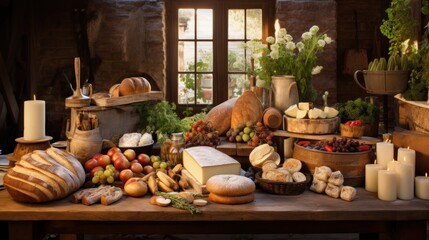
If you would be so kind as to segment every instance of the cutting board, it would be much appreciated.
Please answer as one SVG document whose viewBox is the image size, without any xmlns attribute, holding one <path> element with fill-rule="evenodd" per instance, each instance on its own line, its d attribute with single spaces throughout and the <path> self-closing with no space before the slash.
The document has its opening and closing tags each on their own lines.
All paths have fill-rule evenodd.
<svg viewBox="0 0 429 240">
<path fill-rule="evenodd" d="M 92 98 L 92 99 L 98 107 L 99 106 L 105 107 L 123 105 L 151 100 L 163 100 L 164 96 L 163 92 L 159 91 L 150 91 L 152 92 L 136 94 L 132 95 L 116 97 L 102 98 Z"/>
<path fill-rule="evenodd" d="M 305 134 L 330 134 L 338 132 L 338 128 L 340 122 L 338 117 L 325 119 L 301 119 L 293 118 L 285 116 L 285 121 L 286 131 L 291 132 Z"/>
<path fill-rule="evenodd" d="M 194 190 L 200 194 L 209 194 L 209 193 L 206 188 L 206 185 L 204 184 L 199 183 L 186 169 L 183 169 L 181 172 L 182 176 L 188 181 Z"/>
</svg>

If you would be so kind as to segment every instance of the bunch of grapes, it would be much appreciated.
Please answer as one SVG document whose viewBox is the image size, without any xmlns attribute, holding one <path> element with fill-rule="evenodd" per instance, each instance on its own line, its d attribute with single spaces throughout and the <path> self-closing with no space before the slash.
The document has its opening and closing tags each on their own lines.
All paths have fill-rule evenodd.
<svg viewBox="0 0 429 240">
<path fill-rule="evenodd" d="M 328 141 L 325 142 L 325 146 L 327 145 L 332 147 L 332 152 L 356 152 L 360 151 L 359 149 L 360 143 L 356 140 L 348 138 L 338 138 L 334 137 L 332 140 Z"/>
<path fill-rule="evenodd" d="M 218 132 L 215 128 L 211 126 L 211 124 L 200 119 L 192 124 L 190 131 L 186 132 L 185 135 L 185 147 L 196 146 L 216 146 L 219 144 L 220 140 Z"/>
<path fill-rule="evenodd" d="M 110 164 L 105 167 L 105 170 L 99 170 L 95 172 L 93 177 L 92 178 L 92 183 L 95 184 L 99 183 L 104 184 L 108 183 L 109 184 L 113 183 L 117 177 L 117 171 L 113 165 L 111 164 Z"/>
<path fill-rule="evenodd" d="M 250 146 L 255 147 L 261 144 L 267 143 L 271 145 L 272 143 L 272 135 L 271 131 L 260 122 L 257 122 L 256 125 L 251 122 L 247 122 L 245 126 L 240 126 L 236 128 L 231 128 L 227 131 L 226 135 L 228 139 L 228 141 L 233 142 L 242 142 L 246 143 Z"/>
</svg>

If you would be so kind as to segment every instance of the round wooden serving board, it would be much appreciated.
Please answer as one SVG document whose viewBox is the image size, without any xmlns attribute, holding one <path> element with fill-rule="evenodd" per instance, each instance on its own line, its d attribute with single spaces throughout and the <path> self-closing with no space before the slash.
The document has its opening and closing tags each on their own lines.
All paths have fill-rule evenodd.
<svg viewBox="0 0 429 240">
<path fill-rule="evenodd" d="M 338 117 L 325 119 L 301 119 L 293 118 L 285 116 L 285 126 L 287 131 L 290 132 L 305 134 L 329 134 L 338 132 L 338 128 L 340 122 Z"/>
</svg>

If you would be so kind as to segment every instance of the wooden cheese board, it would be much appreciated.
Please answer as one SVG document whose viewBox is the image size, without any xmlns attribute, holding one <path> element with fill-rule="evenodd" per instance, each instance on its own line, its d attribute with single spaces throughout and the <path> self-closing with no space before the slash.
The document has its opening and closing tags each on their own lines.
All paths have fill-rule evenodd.
<svg viewBox="0 0 429 240">
<path fill-rule="evenodd" d="M 150 92 L 137 94 L 125 96 L 116 97 L 100 98 L 92 98 L 92 101 L 98 106 L 105 107 L 123 105 L 151 100 L 163 100 L 164 96 L 163 92 L 159 91 L 152 91 Z"/>
</svg>

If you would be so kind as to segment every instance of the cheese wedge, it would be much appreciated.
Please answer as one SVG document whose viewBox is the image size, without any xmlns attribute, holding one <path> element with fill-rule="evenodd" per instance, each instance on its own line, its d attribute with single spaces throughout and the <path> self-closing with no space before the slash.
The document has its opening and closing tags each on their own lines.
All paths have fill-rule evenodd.
<svg viewBox="0 0 429 240">
<path fill-rule="evenodd" d="M 321 109 L 317 108 L 312 108 L 314 109 L 310 109 L 308 112 L 308 117 L 311 119 L 315 119 L 320 118 L 320 116 L 323 111 Z"/>
<path fill-rule="evenodd" d="M 301 110 L 310 110 L 310 103 L 308 102 L 299 102 L 298 104 L 298 108 Z"/>
<path fill-rule="evenodd" d="M 339 112 L 335 108 L 329 107 L 325 107 L 324 110 L 325 113 L 327 113 L 327 116 L 325 117 L 329 118 L 333 118 L 337 116 Z"/>
<path fill-rule="evenodd" d="M 210 177 L 221 174 L 233 174 L 240 175 L 241 169 L 240 163 L 233 158 L 227 155 L 212 147 L 204 146 L 196 146 L 194 147 L 186 148 L 183 152 L 183 164 L 185 169 L 201 184 L 205 184 Z"/>
<path fill-rule="evenodd" d="M 285 113 L 287 116 L 296 118 L 297 114 L 298 108 L 297 104 L 293 104 L 295 105 L 291 105 L 287 110 L 286 108 Z"/>
<path fill-rule="evenodd" d="M 307 117 L 308 110 L 300 110 L 300 108 L 297 112 L 297 114 L 296 118 L 299 119 L 303 119 Z"/>
<path fill-rule="evenodd" d="M 327 118 L 327 113 L 323 111 L 322 111 L 319 116 L 319 118 L 323 119 Z"/>
</svg>

